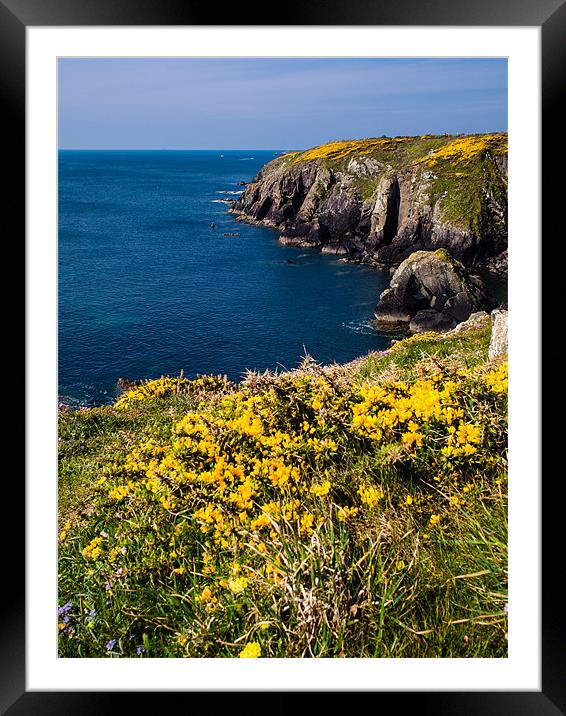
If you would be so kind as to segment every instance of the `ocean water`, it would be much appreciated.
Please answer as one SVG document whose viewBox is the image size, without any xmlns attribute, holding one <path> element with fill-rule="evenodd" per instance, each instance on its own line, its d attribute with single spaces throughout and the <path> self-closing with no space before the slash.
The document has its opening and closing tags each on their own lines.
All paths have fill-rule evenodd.
<svg viewBox="0 0 566 716">
<path fill-rule="evenodd" d="M 226 374 L 231 380 L 239 380 L 247 369 L 289 369 L 297 366 L 306 351 L 321 363 L 344 362 L 388 345 L 390 337 L 377 332 L 368 324 L 381 291 L 388 287 L 388 276 L 364 266 L 347 264 L 317 251 L 281 246 L 275 231 L 235 221 L 223 199 L 234 198 L 244 189 L 238 182 L 249 181 L 264 163 L 276 156 L 277 151 L 59 151 L 58 342 L 60 400 L 77 406 L 108 403 L 115 399 L 117 378 L 145 379 L 168 375 Z"/>
</svg>

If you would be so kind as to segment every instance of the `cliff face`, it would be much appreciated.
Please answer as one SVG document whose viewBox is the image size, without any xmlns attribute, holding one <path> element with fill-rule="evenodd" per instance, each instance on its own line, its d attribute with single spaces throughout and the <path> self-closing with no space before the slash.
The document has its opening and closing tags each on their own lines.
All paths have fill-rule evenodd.
<svg viewBox="0 0 566 716">
<path fill-rule="evenodd" d="M 243 220 L 254 221 L 279 229 L 281 242 L 292 245 L 318 247 L 324 252 L 340 254 L 384 268 L 395 267 L 414 251 L 444 248 L 467 267 L 484 267 L 500 276 L 506 271 L 507 225 L 507 134 L 385 138 L 332 143 L 303 152 L 286 154 L 266 164 L 230 209 Z"/>
</svg>

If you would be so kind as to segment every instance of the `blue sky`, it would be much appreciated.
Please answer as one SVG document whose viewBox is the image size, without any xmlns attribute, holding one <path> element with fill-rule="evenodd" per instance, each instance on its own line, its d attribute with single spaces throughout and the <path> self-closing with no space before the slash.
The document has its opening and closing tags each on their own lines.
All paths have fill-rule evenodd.
<svg viewBox="0 0 566 716">
<path fill-rule="evenodd" d="M 303 149 L 333 140 L 381 136 L 507 131 L 507 59 L 412 59 L 374 58 L 328 59 L 224 58 L 212 59 L 180 58 L 78 59 L 59 59 L 59 148 L 88 149 Z"/>
</svg>

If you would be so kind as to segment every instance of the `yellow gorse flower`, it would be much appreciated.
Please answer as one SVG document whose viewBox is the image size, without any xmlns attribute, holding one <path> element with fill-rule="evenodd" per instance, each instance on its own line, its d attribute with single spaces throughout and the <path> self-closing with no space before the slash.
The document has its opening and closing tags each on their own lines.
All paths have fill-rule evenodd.
<svg viewBox="0 0 566 716">
<path fill-rule="evenodd" d="M 239 658 L 259 658 L 261 655 L 261 648 L 258 642 L 249 642 L 239 654 Z"/>
<path fill-rule="evenodd" d="M 365 505 L 371 508 L 376 507 L 379 502 L 384 496 L 384 494 L 381 489 L 371 486 L 362 485 L 358 488 L 358 492 L 360 496 L 361 502 Z"/>
<path fill-rule="evenodd" d="M 248 578 L 241 576 L 243 577 L 236 577 L 229 580 L 227 585 L 229 590 L 234 594 L 238 595 L 245 591 L 248 585 Z"/>
<path fill-rule="evenodd" d="M 508 365 L 506 361 L 496 369 L 489 372 L 486 377 L 485 381 L 489 389 L 494 393 L 499 395 L 507 392 L 508 388 Z"/>
<path fill-rule="evenodd" d="M 341 522 L 346 522 L 357 515 L 359 510 L 355 507 L 344 506 L 344 507 L 339 508 L 338 513 L 338 520 Z"/>
<path fill-rule="evenodd" d="M 101 553 L 101 549 L 100 545 L 103 540 L 103 536 L 98 536 L 93 538 L 89 544 L 82 550 L 82 554 L 85 559 L 97 560 Z"/>
<path fill-rule="evenodd" d="M 506 151 L 507 141 L 506 135 L 502 134 L 492 134 L 494 135 L 471 136 L 455 139 L 447 144 L 437 149 L 430 155 L 420 160 L 420 161 L 432 166 L 436 164 L 441 160 L 447 160 L 453 163 L 466 163 L 480 154 L 485 152 L 489 149 L 496 148 L 502 151 Z"/>
<path fill-rule="evenodd" d="M 159 379 L 150 381 L 123 393 L 114 404 L 116 408 L 122 409 L 128 408 L 131 404 L 139 403 L 170 394 L 179 391 L 181 387 L 187 385 L 189 381 L 179 378 L 163 377 Z"/>
<path fill-rule="evenodd" d="M 314 519 L 314 515 L 309 512 L 302 514 L 300 521 L 300 530 L 301 534 L 308 535 L 312 534 L 313 530 Z"/>
<path fill-rule="evenodd" d="M 312 495 L 319 496 L 324 496 L 328 494 L 330 490 L 331 486 L 331 482 L 327 480 L 320 484 L 315 484 L 311 486 L 310 491 Z"/>
<path fill-rule="evenodd" d="M 211 589 L 209 587 L 205 587 L 199 596 L 199 601 L 206 603 L 210 602 L 213 597 L 213 593 Z"/>
<path fill-rule="evenodd" d="M 130 492 L 131 486 L 129 485 L 122 485 L 110 490 L 108 493 L 109 499 L 119 502 L 126 498 Z"/>
</svg>

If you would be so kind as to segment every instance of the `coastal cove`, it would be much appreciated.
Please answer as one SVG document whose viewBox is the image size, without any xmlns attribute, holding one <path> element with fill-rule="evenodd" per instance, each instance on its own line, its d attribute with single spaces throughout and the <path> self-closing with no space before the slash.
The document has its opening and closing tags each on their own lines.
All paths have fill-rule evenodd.
<svg viewBox="0 0 566 716">
<path fill-rule="evenodd" d="M 392 335 L 378 332 L 369 325 L 380 293 L 389 285 L 389 275 L 363 265 L 348 264 L 314 249 L 283 246 L 274 230 L 238 222 L 228 211 L 228 200 L 236 198 L 264 164 L 277 156 L 278 151 L 59 151 L 59 393 L 61 402 L 73 405 L 110 404 L 116 396 L 117 378 L 146 379 L 183 372 L 187 377 L 216 373 L 238 381 L 247 369 L 291 369 L 299 363 L 305 350 L 321 363 L 344 362 L 388 346 Z"/>
</svg>

